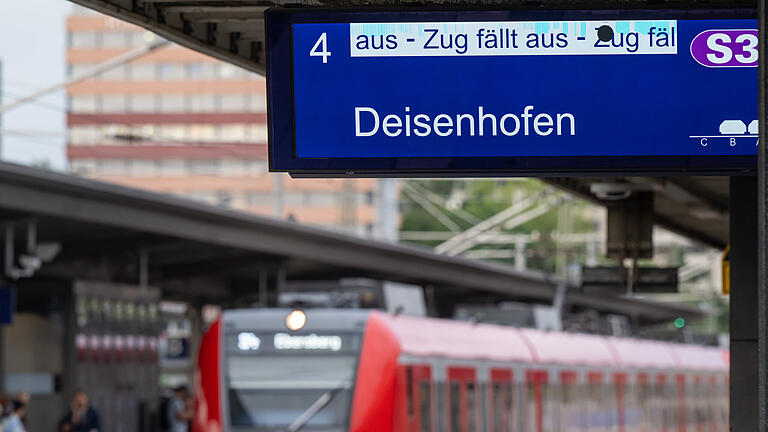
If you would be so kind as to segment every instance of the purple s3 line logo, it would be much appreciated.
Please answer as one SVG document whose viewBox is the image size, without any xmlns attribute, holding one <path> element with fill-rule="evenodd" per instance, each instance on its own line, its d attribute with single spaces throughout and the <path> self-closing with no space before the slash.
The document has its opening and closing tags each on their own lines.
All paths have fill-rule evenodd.
<svg viewBox="0 0 768 432">
<path fill-rule="evenodd" d="M 691 43 L 690 49 L 692 57 L 700 64 L 707 67 L 758 67 L 758 31 L 751 29 L 734 29 L 732 30 L 707 30 L 698 34 Z"/>
</svg>

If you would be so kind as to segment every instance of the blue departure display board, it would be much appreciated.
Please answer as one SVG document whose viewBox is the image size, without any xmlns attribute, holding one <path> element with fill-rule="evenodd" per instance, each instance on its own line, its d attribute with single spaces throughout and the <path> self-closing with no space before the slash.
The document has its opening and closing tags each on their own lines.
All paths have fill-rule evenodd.
<svg viewBox="0 0 768 432">
<path fill-rule="evenodd" d="M 267 12 L 270 169 L 308 175 L 391 176 L 555 175 L 657 173 L 723 174 L 755 170 L 757 147 L 757 23 L 754 10 L 432 11 L 342 12 L 275 9 Z"/>
</svg>

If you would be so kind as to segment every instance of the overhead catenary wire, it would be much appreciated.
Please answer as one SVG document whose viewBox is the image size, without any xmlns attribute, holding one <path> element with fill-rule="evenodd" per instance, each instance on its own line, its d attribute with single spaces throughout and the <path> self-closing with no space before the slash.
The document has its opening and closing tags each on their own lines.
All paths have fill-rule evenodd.
<svg viewBox="0 0 768 432">
<path fill-rule="evenodd" d="M 80 73 L 72 75 L 63 81 L 38 90 L 22 98 L 0 106 L 0 114 L 35 100 L 45 95 L 66 87 L 86 80 L 110 70 L 135 60 L 169 44 L 169 41 L 163 40 L 162 41 L 154 42 L 117 56 L 99 64 Z"/>
</svg>

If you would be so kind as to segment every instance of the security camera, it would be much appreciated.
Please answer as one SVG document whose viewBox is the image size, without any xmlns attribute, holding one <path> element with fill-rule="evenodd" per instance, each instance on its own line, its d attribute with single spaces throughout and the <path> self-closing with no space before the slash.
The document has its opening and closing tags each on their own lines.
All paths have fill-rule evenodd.
<svg viewBox="0 0 768 432">
<path fill-rule="evenodd" d="M 57 256 L 61 249 L 61 244 L 54 242 L 49 242 L 47 243 L 39 243 L 35 250 L 35 255 L 39 257 L 44 263 L 51 262 Z"/>
<path fill-rule="evenodd" d="M 38 257 L 34 255 L 24 254 L 19 256 L 19 262 L 23 269 L 31 271 L 35 271 L 39 269 L 42 265 L 42 260 Z"/>
</svg>

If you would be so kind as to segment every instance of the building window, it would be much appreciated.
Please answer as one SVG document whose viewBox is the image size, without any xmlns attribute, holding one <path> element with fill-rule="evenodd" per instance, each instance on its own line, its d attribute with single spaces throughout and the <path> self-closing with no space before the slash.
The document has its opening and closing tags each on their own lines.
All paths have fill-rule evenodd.
<svg viewBox="0 0 768 432">
<path fill-rule="evenodd" d="M 245 201 L 247 206 L 252 207 L 269 207 L 273 205 L 273 196 L 269 193 L 252 191 L 245 193 Z"/>
<path fill-rule="evenodd" d="M 70 102 L 70 108 L 73 113 L 92 113 L 97 111 L 99 103 L 98 98 L 95 96 L 85 95 L 87 96 L 75 96 L 71 97 Z"/>
<path fill-rule="evenodd" d="M 126 32 L 118 31 L 107 31 L 102 33 L 102 47 L 107 48 L 125 48 L 128 44 L 128 35 Z"/>
<path fill-rule="evenodd" d="M 209 80 L 214 80 L 218 78 L 218 72 L 217 63 L 209 62 L 205 62 L 207 63 L 202 63 L 202 79 Z"/>
<path fill-rule="evenodd" d="M 159 111 L 167 113 L 179 113 L 184 112 L 185 108 L 185 99 L 184 95 L 172 94 L 164 94 L 160 96 L 160 100 Z"/>
<path fill-rule="evenodd" d="M 246 130 L 245 125 L 241 124 L 234 124 L 230 125 L 225 125 L 221 127 L 220 135 L 220 139 L 225 142 L 232 142 L 241 143 L 246 141 Z"/>
<path fill-rule="evenodd" d="M 186 128 L 182 125 L 165 125 L 157 127 L 156 139 L 164 141 L 173 141 L 180 142 L 186 140 Z"/>
<path fill-rule="evenodd" d="M 133 161 L 131 168 L 132 170 L 131 174 L 139 176 L 153 176 L 157 173 L 155 161 L 151 160 L 142 160 L 138 159 Z"/>
<path fill-rule="evenodd" d="M 86 159 L 81 160 L 73 160 L 71 163 L 71 169 L 74 174 L 85 176 L 90 176 L 94 174 L 96 166 L 95 160 Z"/>
<path fill-rule="evenodd" d="M 156 112 L 157 110 L 156 96 L 151 94 L 135 94 L 130 97 L 129 102 L 129 107 L 130 111 L 135 112 L 149 113 L 150 112 Z"/>
<path fill-rule="evenodd" d="M 100 174 L 107 175 L 113 175 L 118 176 L 125 175 L 130 173 L 130 169 L 131 161 L 122 159 L 106 159 L 97 162 L 97 170 Z"/>
<path fill-rule="evenodd" d="M 142 62 L 135 62 L 130 65 L 131 70 L 130 73 L 133 80 L 142 80 L 147 81 L 156 80 L 156 68 L 154 63 Z"/>
<path fill-rule="evenodd" d="M 103 95 L 102 98 L 101 111 L 107 113 L 126 112 L 128 107 L 127 104 L 127 97 L 124 95 Z"/>
<path fill-rule="evenodd" d="M 189 96 L 188 105 L 188 111 L 193 112 L 212 112 L 216 110 L 216 103 L 215 96 L 210 94 L 194 94 Z"/>
<path fill-rule="evenodd" d="M 215 128 L 213 125 L 205 124 L 190 124 L 189 127 L 189 139 L 193 141 L 199 142 L 204 141 L 211 141 L 215 139 Z"/>
<path fill-rule="evenodd" d="M 191 160 L 187 162 L 187 169 L 190 174 L 205 175 L 213 175 L 218 174 L 220 165 L 218 160 Z"/>
<path fill-rule="evenodd" d="M 185 175 L 187 171 L 185 161 L 178 159 L 163 159 L 158 162 L 158 173 L 162 176 L 180 176 Z"/>
<path fill-rule="evenodd" d="M 182 65 L 175 63 L 159 63 L 157 66 L 157 75 L 158 79 L 163 80 L 179 80 L 184 79 L 185 75 L 185 69 Z"/>
<path fill-rule="evenodd" d="M 227 94 L 221 96 L 220 103 L 220 108 L 222 111 L 233 112 L 243 112 L 247 110 L 248 101 L 246 96 L 241 94 Z"/>
<path fill-rule="evenodd" d="M 248 111 L 253 112 L 261 113 L 266 112 L 266 99 L 265 95 L 261 94 L 249 94 L 248 97 Z"/>
<path fill-rule="evenodd" d="M 91 126 L 75 126 L 70 129 L 70 135 L 69 137 L 70 141 L 73 145 L 94 144 L 98 143 L 102 138 L 102 134 L 99 128 Z"/>
<path fill-rule="evenodd" d="M 246 126 L 246 141 L 254 143 L 258 143 L 262 144 L 267 142 L 267 130 L 265 125 L 252 124 Z"/>
<path fill-rule="evenodd" d="M 101 34 L 97 32 L 78 31 L 78 32 L 71 33 L 70 40 L 70 44 L 71 48 L 78 49 L 88 49 L 99 48 L 101 45 Z"/>
<path fill-rule="evenodd" d="M 199 79 L 203 78 L 203 65 L 199 63 L 190 63 L 186 65 L 186 74 L 187 78 L 192 80 Z"/>
<path fill-rule="evenodd" d="M 143 46 L 147 44 L 144 35 L 145 32 L 137 31 L 127 33 L 127 39 L 126 43 L 133 47 Z"/>
</svg>

